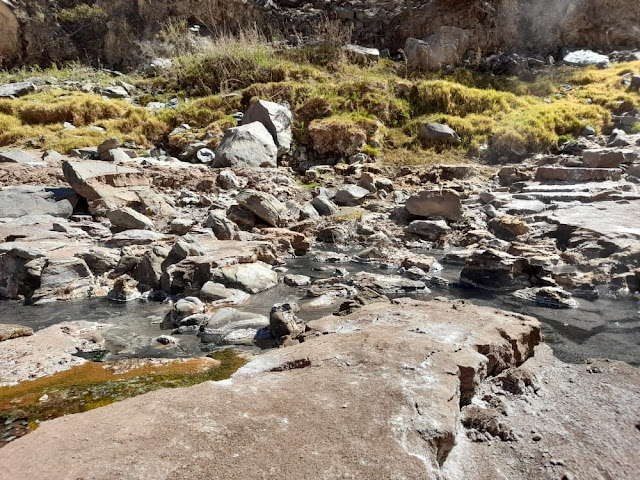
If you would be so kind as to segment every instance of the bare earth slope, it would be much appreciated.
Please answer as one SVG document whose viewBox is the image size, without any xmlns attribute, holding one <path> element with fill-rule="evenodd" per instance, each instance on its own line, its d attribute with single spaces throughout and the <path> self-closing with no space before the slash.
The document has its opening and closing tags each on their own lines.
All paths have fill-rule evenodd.
<svg viewBox="0 0 640 480">
<path fill-rule="evenodd" d="M 612 363 L 589 367 L 598 373 L 588 373 L 585 366 L 567 366 L 553 359 L 546 346 L 530 359 L 540 338 L 539 324 L 535 319 L 460 302 L 418 302 L 404 299 L 395 304 L 373 304 L 347 317 L 328 317 L 311 323 L 312 333 L 298 346 L 272 351 L 254 359 L 229 381 L 202 384 L 185 389 L 158 391 L 92 411 L 47 422 L 34 432 L 0 449 L 0 478 L 17 480 L 39 478 L 57 479 L 344 478 L 561 478 L 565 471 L 581 478 L 629 478 L 640 469 L 640 433 L 634 425 L 640 420 L 640 373 L 626 366 Z M 481 419 L 496 414 L 501 418 L 497 429 Z M 491 440 L 485 443 L 472 443 L 467 436 Z M 532 428 L 542 435 L 538 442 L 532 441 Z M 477 420 L 468 429 L 461 423 L 469 418 Z M 513 439 L 504 443 L 498 436 Z"/>
</svg>

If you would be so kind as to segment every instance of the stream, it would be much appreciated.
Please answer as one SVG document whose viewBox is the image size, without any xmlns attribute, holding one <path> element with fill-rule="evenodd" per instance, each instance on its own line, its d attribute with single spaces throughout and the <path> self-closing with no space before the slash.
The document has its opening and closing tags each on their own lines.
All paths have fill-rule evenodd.
<svg viewBox="0 0 640 480">
<path fill-rule="evenodd" d="M 556 309 L 539 306 L 534 303 L 514 297 L 509 292 L 497 293 L 475 288 L 429 285 L 431 293 L 410 295 L 416 299 L 427 300 L 436 297 L 468 300 L 478 305 L 494 307 L 533 316 L 541 321 L 545 340 L 560 360 L 571 363 L 579 363 L 589 358 L 607 358 L 623 361 L 640 367 L 640 304 L 636 299 L 609 297 L 604 287 L 598 299 L 578 299 L 579 309 Z M 171 330 L 162 329 L 163 318 L 171 309 L 170 304 L 140 300 L 124 303 L 116 303 L 103 298 L 92 298 L 83 300 L 50 303 L 38 306 L 25 306 L 19 301 L 0 301 L 0 323 L 16 323 L 29 326 L 37 330 L 66 321 L 83 320 L 107 324 L 101 332 L 106 341 L 106 354 L 101 360 L 112 361 L 130 358 L 188 358 L 206 355 L 224 346 L 203 343 L 194 335 L 178 335 L 180 348 L 162 348 L 155 340 L 161 335 L 171 335 Z M 309 309 L 303 306 L 313 299 L 305 297 L 306 288 L 290 287 L 281 282 L 276 287 L 251 296 L 249 301 L 237 309 L 268 316 L 273 303 L 298 302 L 302 308 L 298 315 L 302 320 L 309 321 L 331 314 L 336 310 L 336 306 Z M 288 260 L 286 267 L 289 273 L 306 275 L 314 279 L 331 277 L 337 268 L 345 268 L 350 274 L 362 271 L 384 275 L 397 274 L 395 270 L 373 263 L 344 262 L 331 264 L 317 261 L 308 255 Z M 455 282 L 458 278 L 461 267 L 444 264 L 444 269 L 436 274 L 440 277 Z M 254 346 L 239 346 L 244 350 L 259 353 L 260 349 Z M 431 251 L 430 254 L 440 259 L 443 253 Z"/>
</svg>

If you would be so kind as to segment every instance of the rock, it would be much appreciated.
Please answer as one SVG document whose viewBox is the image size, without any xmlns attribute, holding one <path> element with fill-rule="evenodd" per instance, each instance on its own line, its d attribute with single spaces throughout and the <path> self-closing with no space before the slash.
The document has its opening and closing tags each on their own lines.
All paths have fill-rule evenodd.
<svg viewBox="0 0 640 480">
<path fill-rule="evenodd" d="M 171 232 L 177 235 L 186 235 L 193 227 L 195 223 L 193 220 L 185 218 L 176 218 L 169 223 L 169 228 Z"/>
<path fill-rule="evenodd" d="M 611 65 L 608 57 L 604 55 L 598 54 L 590 50 L 576 50 L 578 51 L 571 52 L 564 56 L 563 61 L 569 65 L 583 67 L 591 65 L 595 65 L 601 68 L 609 68 Z"/>
<path fill-rule="evenodd" d="M 147 245 L 168 240 L 168 238 L 163 234 L 148 230 L 131 229 L 113 235 L 106 243 L 108 246 L 117 247 L 121 247 L 131 245 Z"/>
<path fill-rule="evenodd" d="M 299 219 L 302 220 L 318 220 L 321 216 L 311 203 L 307 203 L 300 206 L 300 210 Z M 336 210 L 337 212 L 337 207 Z"/>
<path fill-rule="evenodd" d="M 116 250 L 108 248 L 98 247 L 93 247 L 90 249 L 76 254 L 76 257 L 83 259 L 91 271 L 95 276 L 99 276 L 116 268 L 121 257 L 120 253 Z"/>
<path fill-rule="evenodd" d="M 34 293 L 31 299 L 32 303 L 44 299 L 66 299 L 81 298 L 87 296 L 93 290 L 93 275 L 84 260 L 77 258 L 62 258 L 48 260 L 44 266 L 40 278 L 40 286 Z"/>
<path fill-rule="evenodd" d="M 528 169 L 518 166 L 502 166 L 498 173 L 498 177 L 501 185 L 504 186 L 511 186 L 513 183 L 532 180 L 533 176 L 533 172 Z"/>
<path fill-rule="evenodd" d="M 590 168 L 568 167 L 549 166 L 547 167 L 538 167 L 536 171 L 536 180 L 541 181 L 555 181 L 578 182 L 602 181 L 613 180 L 619 180 L 622 174 L 621 170 L 614 168 Z"/>
<path fill-rule="evenodd" d="M 307 276 L 303 275 L 287 274 L 284 278 L 284 283 L 289 286 L 294 287 L 300 287 L 307 286 L 311 284 L 311 278 Z"/>
<path fill-rule="evenodd" d="M 492 309 L 443 302 L 409 303 L 382 307 L 378 304 L 369 305 L 346 317 L 327 317 L 309 324 L 319 336 L 285 349 L 272 349 L 258 356 L 225 382 L 205 382 L 186 389 L 163 389 L 79 415 L 44 423 L 34 432 L 4 447 L 0 453 L 5 471 L 10 478 L 79 477 L 92 457 L 102 479 L 155 469 L 159 461 L 177 465 L 185 454 L 211 442 L 215 459 L 201 456 L 191 459 L 189 469 L 194 477 L 204 477 L 215 468 L 219 477 L 253 478 L 256 467 L 235 458 L 233 450 L 212 441 L 221 427 L 239 448 L 264 458 L 263 468 L 279 477 L 315 478 L 319 471 L 349 472 L 354 478 L 377 478 L 384 475 L 421 479 L 446 468 L 449 460 L 457 467 L 456 436 L 461 429 L 460 399 L 478 389 L 487 376 L 521 363 L 531 356 L 540 336 L 540 324 L 530 317 L 514 316 Z M 283 447 L 289 449 L 305 443 L 328 446 L 309 458 L 300 459 L 296 455 L 284 467 L 278 456 Z M 215 429 L 186 427 L 194 420 L 170 412 L 193 412 L 197 408 L 199 423 Z M 136 468 L 113 461 L 136 448 Z M 106 440 L 116 424 L 127 445 Z M 95 442 L 87 442 L 69 433 L 87 431 L 96 431 Z M 51 454 L 37 462 L 37 444 Z M 376 442 L 361 442 L 368 433 Z M 303 416 L 291 415 L 292 411 L 305 411 Z M 157 452 L 168 452 L 160 461 Z M 180 444 L 181 452 L 170 446 Z M 155 434 L 148 434 L 151 423 Z M 287 429 L 285 438 L 279 429 Z"/>
<path fill-rule="evenodd" d="M 225 131 L 222 141 L 215 154 L 216 156 L 212 165 L 217 168 L 224 167 L 242 168 L 243 167 L 277 167 L 277 148 L 270 133 L 262 123 L 258 122 L 254 122 L 237 127 L 231 128 Z"/>
<path fill-rule="evenodd" d="M 478 287 L 496 290 L 514 287 L 529 287 L 529 275 L 527 272 L 528 263 L 524 258 L 513 256 L 501 251 L 490 249 L 475 251 L 473 255 L 465 259 L 465 265 L 460 274 L 461 281 L 466 282 Z"/>
<path fill-rule="evenodd" d="M 167 346 L 168 345 L 178 345 L 179 341 L 174 337 L 167 335 L 162 335 L 156 338 L 156 340 L 159 344 Z"/>
<path fill-rule="evenodd" d="M 269 319 L 263 315 L 247 312 L 240 311 L 233 308 L 220 308 L 209 320 L 207 325 L 200 327 L 200 331 L 198 335 L 203 343 L 213 343 L 250 344 L 256 336 L 259 330 L 269 326 Z"/>
<path fill-rule="evenodd" d="M 459 144 L 462 140 L 455 131 L 446 125 L 435 123 L 424 123 L 419 125 L 418 137 L 422 142 L 427 143 L 437 141 Z"/>
<path fill-rule="evenodd" d="M 417 280 L 411 280 L 402 276 L 392 275 L 380 275 L 364 272 L 360 272 L 351 276 L 351 283 L 357 288 L 361 290 L 367 288 L 372 290 L 381 295 L 415 293 L 427 294 L 431 292 L 426 286 L 424 282 Z"/>
<path fill-rule="evenodd" d="M 626 133 L 622 130 L 618 129 L 614 129 L 607 142 L 607 146 L 612 147 L 623 147 L 630 146 L 631 142 L 628 137 Z"/>
<path fill-rule="evenodd" d="M 277 246 L 279 251 L 288 254 L 293 254 L 299 256 L 303 255 L 311 248 L 311 239 L 302 233 L 297 232 L 283 228 L 269 228 L 261 230 L 265 234 L 264 239 L 270 241 Z"/>
<path fill-rule="evenodd" d="M 282 203 L 271 194 L 253 190 L 243 190 L 235 199 L 241 207 L 249 211 L 269 225 L 275 227 L 282 226 L 286 221 L 288 216 L 288 212 L 285 205 Z"/>
<path fill-rule="evenodd" d="M 100 90 L 100 94 L 106 97 L 116 99 L 125 99 L 130 97 L 129 93 L 124 87 L 120 86 L 109 86 Z"/>
<path fill-rule="evenodd" d="M 148 217 L 128 207 L 123 207 L 110 211 L 107 215 L 110 221 L 116 229 L 125 230 L 155 230 L 155 225 Z"/>
<path fill-rule="evenodd" d="M 252 104 L 243 117 L 241 125 L 251 124 L 253 122 L 259 122 L 264 125 L 269 133 L 272 137 L 278 151 L 277 154 L 279 157 L 290 151 L 292 136 L 291 127 L 293 120 L 292 112 L 286 107 L 276 103 L 262 100 L 258 100 Z"/>
<path fill-rule="evenodd" d="M 217 305 L 223 304 L 230 305 L 240 305 L 249 299 L 249 295 L 246 293 L 237 289 L 227 288 L 222 284 L 209 281 L 203 285 L 198 296 L 204 301 L 213 303 Z"/>
<path fill-rule="evenodd" d="M 219 187 L 225 190 L 230 190 L 237 189 L 241 186 L 241 182 L 232 170 L 222 170 L 218 175 L 217 179 L 217 183 Z"/>
<path fill-rule="evenodd" d="M 11 339 L 33 335 L 33 328 L 21 325 L 9 324 L 0 324 L 0 342 Z"/>
<path fill-rule="evenodd" d="M 0 163 L 14 163 L 28 165 L 42 165 L 41 161 L 22 151 L 17 150 L 13 151 L 0 151 Z"/>
<path fill-rule="evenodd" d="M 348 185 L 338 190 L 334 199 L 335 203 L 339 205 L 348 206 L 354 206 L 360 204 L 363 199 L 370 193 L 367 189 L 354 185 Z"/>
<path fill-rule="evenodd" d="M 245 264 L 237 264 L 225 266 L 217 269 L 213 271 L 212 276 L 213 280 L 228 286 L 239 288 L 249 293 L 258 293 L 278 285 L 278 274 L 262 263 L 247 263 Z"/>
<path fill-rule="evenodd" d="M 35 83 L 27 81 L 19 82 L 0 85 L 0 98 L 15 98 L 26 95 L 35 91 L 36 87 Z"/>
<path fill-rule="evenodd" d="M 375 61 L 379 60 L 380 56 L 380 51 L 376 48 L 369 48 L 351 44 L 348 44 L 342 47 L 345 50 L 356 59 L 361 59 L 367 61 Z"/>
<path fill-rule="evenodd" d="M 536 304 L 547 307 L 556 308 L 578 308 L 579 306 L 578 302 L 574 299 L 572 297 L 570 293 L 559 287 L 543 287 L 539 288 L 528 288 L 515 291 L 513 295 L 519 298 L 535 302 Z"/>
<path fill-rule="evenodd" d="M 196 158 L 200 163 L 205 164 L 210 164 L 214 162 L 215 158 L 215 153 L 211 150 L 208 148 L 201 148 L 197 151 L 196 156 Z"/>
<path fill-rule="evenodd" d="M 96 162 L 86 161 L 82 162 L 70 161 L 65 161 L 62 167 L 65 178 L 78 194 L 89 200 L 96 200 L 109 191 L 109 187 L 125 187 L 148 186 L 149 183 L 143 172 L 135 169 L 102 162 Z"/>
<path fill-rule="evenodd" d="M 633 150 L 598 149 L 594 150 L 583 150 L 583 156 L 584 166 L 588 168 L 618 168 L 623 161 L 627 160 L 631 161 L 636 157 Z"/>
<path fill-rule="evenodd" d="M 530 227 L 523 221 L 517 218 L 502 215 L 491 219 L 487 223 L 489 229 L 495 233 L 498 237 L 508 241 L 510 241 L 520 236 L 525 235 L 530 232 Z"/>
<path fill-rule="evenodd" d="M 462 207 L 460 197 L 454 190 L 434 190 L 430 191 L 424 190 L 408 199 L 405 204 L 407 211 L 412 215 L 420 217 L 435 217 L 439 216 L 451 220 L 456 221 L 462 219 Z"/>
<path fill-rule="evenodd" d="M 636 90 L 640 90 L 640 75 L 635 74 L 637 75 L 631 75 L 630 85 L 629 85 L 631 89 Z"/>
<path fill-rule="evenodd" d="M 135 268 L 132 277 L 139 282 L 139 287 L 141 290 L 146 289 L 154 290 L 160 286 L 161 279 L 163 272 L 163 263 L 171 251 L 165 246 L 154 246 L 145 253 Z"/>
<path fill-rule="evenodd" d="M 405 230 L 408 233 L 416 234 L 430 241 L 438 241 L 452 230 L 448 225 L 445 220 L 415 220 L 408 225 Z"/>
<path fill-rule="evenodd" d="M 69 218 L 73 212 L 73 206 L 66 198 L 56 202 L 54 193 L 50 191 L 46 191 L 40 187 L 32 187 L 24 186 L 22 187 L 11 187 L 0 190 L 0 218 L 19 218 L 28 215 L 49 215 L 53 217 L 64 218 Z"/>
<path fill-rule="evenodd" d="M 54 150 L 48 150 L 42 154 L 42 160 L 46 162 L 54 162 L 64 160 L 64 156 L 58 152 Z"/>
<path fill-rule="evenodd" d="M 112 160 L 110 152 L 112 150 L 119 149 L 121 145 L 120 141 L 116 138 L 110 138 L 101 143 L 97 148 L 97 154 L 101 160 Z"/>
<path fill-rule="evenodd" d="M 447 65 L 455 65 L 459 63 L 469 46 L 469 37 L 466 31 L 455 27 L 442 26 L 439 31 L 424 40 L 420 40 L 415 38 L 407 38 L 405 45 L 404 52 L 409 68 L 424 71 L 437 71 Z"/>
<path fill-rule="evenodd" d="M 409 257 L 405 258 L 402 262 L 402 267 L 406 269 L 414 268 L 418 268 L 425 272 L 435 272 L 439 271 L 443 269 L 442 265 L 433 257 L 425 255 L 416 255 Z"/>
<path fill-rule="evenodd" d="M 223 212 L 215 211 L 210 211 L 208 216 L 203 225 L 204 227 L 211 228 L 216 237 L 221 240 L 230 240 L 234 239 L 238 230 L 238 226 L 225 216 Z"/>
<path fill-rule="evenodd" d="M 281 303 L 273 306 L 270 313 L 269 327 L 272 334 L 280 344 L 284 343 L 288 340 L 294 341 L 304 332 L 305 328 L 304 324 L 298 319 L 296 315 L 299 311 L 299 306 L 295 303 Z"/>
<path fill-rule="evenodd" d="M 321 216 L 330 216 L 336 214 L 338 211 L 338 207 L 329 199 L 323 196 L 317 196 L 312 200 L 311 204 L 319 214 Z"/>
</svg>

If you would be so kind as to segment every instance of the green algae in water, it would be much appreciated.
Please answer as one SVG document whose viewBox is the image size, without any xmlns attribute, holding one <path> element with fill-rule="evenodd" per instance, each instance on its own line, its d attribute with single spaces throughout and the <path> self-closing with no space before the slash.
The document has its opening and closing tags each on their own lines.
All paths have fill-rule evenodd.
<svg viewBox="0 0 640 480">
<path fill-rule="evenodd" d="M 211 353 L 208 357 L 169 361 L 145 360 L 115 362 L 111 364 L 89 362 L 74 368 L 32 381 L 23 382 L 16 386 L 0 388 L 0 447 L 12 440 L 26 434 L 35 429 L 40 421 L 53 419 L 64 415 L 83 412 L 125 399 L 163 388 L 186 387 L 208 381 L 225 380 L 248 361 L 231 348 Z"/>
</svg>

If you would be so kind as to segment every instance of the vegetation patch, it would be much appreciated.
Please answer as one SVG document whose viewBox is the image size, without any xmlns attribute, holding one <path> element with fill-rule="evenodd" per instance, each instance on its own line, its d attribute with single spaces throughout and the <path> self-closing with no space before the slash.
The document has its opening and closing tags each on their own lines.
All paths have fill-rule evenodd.
<svg viewBox="0 0 640 480">
<path fill-rule="evenodd" d="M 6 439 L 23 435 L 36 428 L 39 422 L 65 415 L 87 411 L 118 401 L 162 388 L 186 387 L 207 381 L 216 381 L 229 378 L 236 370 L 247 362 L 233 348 L 211 353 L 209 357 L 174 360 L 158 360 L 154 359 L 134 360 L 127 360 L 111 363 L 90 362 L 56 374 L 31 381 L 23 382 L 15 386 L 0 388 L 0 425 L 4 425 L 4 432 L 0 429 L 0 435 Z"/>
</svg>

